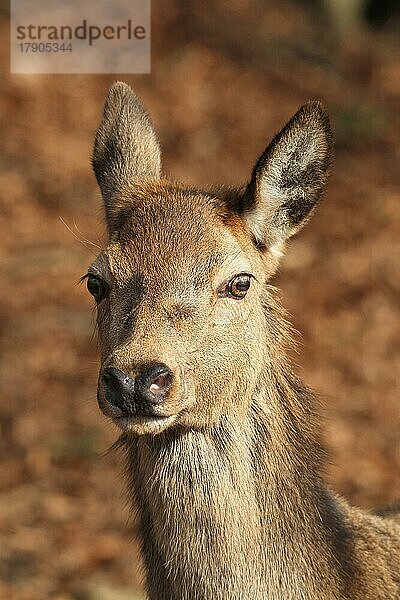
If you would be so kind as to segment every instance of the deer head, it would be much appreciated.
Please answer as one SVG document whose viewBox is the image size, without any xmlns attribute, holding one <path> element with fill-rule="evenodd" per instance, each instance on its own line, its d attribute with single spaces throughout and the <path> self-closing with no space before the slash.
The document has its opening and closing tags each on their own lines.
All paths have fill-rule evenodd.
<svg viewBox="0 0 400 600">
<path fill-rule="evenodd" d="M 138 434 L 155 434 L 168 428 L 210 428 L 228 413 L 238 418 L 249 410 L 261 373 L 278 360 L 280 331 L 278 310 L 268 287 L 268 281 L 276 270 L 287 239 L 299 230 L 315 210 L 325 185 L 330 161 L 332 138 L 327 115 L 319 101 L 305 104 L 276 136 L 258 159 L 248 184 L 241 189 L 215 193 L 189 188 L 161 177 L 160 148 L 149 117 L 141 102 L 126 84 L 118 82 L 111 87 L 94 144 L 93 168 L 103 196 L 109 237 L 108 245 L 90 267 L 87 276 L 87 285 L 97 304 L 102 361 L 98 386 L 98 399 L 101 410 L 127 432 Z"/>
</svg>

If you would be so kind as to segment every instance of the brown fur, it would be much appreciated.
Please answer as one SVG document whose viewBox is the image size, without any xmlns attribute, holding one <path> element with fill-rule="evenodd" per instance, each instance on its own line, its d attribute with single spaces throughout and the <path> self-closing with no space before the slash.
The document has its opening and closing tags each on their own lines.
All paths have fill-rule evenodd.
<svg viewBox="0 0 400 600">
<path fill-rule="evenodd" d="M 276 270 L 286 239 L 299 230 L 316 207 L 326 182 L 331 152 L 331 136 L 328 118 L 321 104 L 314 102 L 304 105 L 261 155 L 246 189 L 201 192 L 160 178 L 159 148 L 146 111 L 127 85 L 117 82 L 111 90 L 95 145 L 93 164 L 104 198 L 111 241 L 89 270 L 108 290 L 97 306 L 103 369 L 112 365 L 134 378 L 144 366 L 156 362 L 166 363 L 173 374 L 172 385 L 154 420 L 139 414 L 122 419 L 106 399 L 100 376 L 98 398 L 103 412 L 115 420 L 123 430 L 121 442 L 126 450 L 130 492 L 138 511 L 149 598 L 156 600 L 394 600 L 400 598 L 400 526 L 393 511 L 371 514 L 352 507 L 328 490 L 320 476 L 323 454 L 319 445 L 312 395 L 294 375 L 285 356 L 289 329 L 268 279 Z M 242 300 L 230 297 L 225 283 L 240 272 L 252 274 L 250 289 Z"/>
</svg>

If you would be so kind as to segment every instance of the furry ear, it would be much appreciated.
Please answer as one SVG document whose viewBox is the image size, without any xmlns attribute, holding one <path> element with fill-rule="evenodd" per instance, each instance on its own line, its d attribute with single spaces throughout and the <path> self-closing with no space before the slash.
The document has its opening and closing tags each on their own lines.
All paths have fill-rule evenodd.
<svg viewBox="0 0 400 600">
<path fill-rule="evenodd" d="M 104 200 L 107 223 L 111 232 L 122 207 L 118 196 L 126 185 L 140 179 L 151 179 L 159 177 L 161 168 L 160 148 L 149 116 L 142 103 L 129 86 L 123 82 L 115 82 L 110 89 L 105 103 L 103 118 L 97 131 L 95 138 L 92 161 L 93 168 Z"/>
<path fill-rule="evenodd" d="M 278 257 L 282 252 L 285 240 L 294 234 L 305 224 L 318 204 L 326 183 L 332 152 L 332 136 L 328 116 L 320 101 L 310 101 L 300 108 L 288 123 L 275 137 L 260 157 L 253 171 L 251 179 L 240 201 L 239 209 L 258 245 L 267 247 Z"/>
</svg>

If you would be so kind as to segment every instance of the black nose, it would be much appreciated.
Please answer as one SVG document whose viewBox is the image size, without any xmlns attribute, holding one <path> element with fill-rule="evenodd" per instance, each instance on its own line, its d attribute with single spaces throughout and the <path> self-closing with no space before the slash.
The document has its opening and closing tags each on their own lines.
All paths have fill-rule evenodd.
<svg viewBox="0 0 400 600">
<path fill-rule="evenodd" d="M 164 364 L 157 363 L 147 367 L 141 371 L 137 377 L 133 378 L 115 367 L 108 367 L 103 371 L 102 380 L 105 389 L 105 393 L 107 401 L 125 412 L 146 414 L 151 413 L 151 409 L 163 402 L 172 382 L 172 374 L 169 368 Z"/>
</svg>

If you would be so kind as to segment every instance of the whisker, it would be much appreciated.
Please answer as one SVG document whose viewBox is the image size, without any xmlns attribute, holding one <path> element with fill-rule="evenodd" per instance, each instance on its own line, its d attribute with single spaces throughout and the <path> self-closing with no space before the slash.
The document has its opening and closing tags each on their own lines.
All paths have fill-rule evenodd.
<svg viewBox="0 0 400 600">
<path fill-rule="evenodd" d="M 73 237 L 87 249 L 91 251 L 93 255 L 97 255 L 99 250 L 100 252 L 102 248 L 93 242 L 85 238 L 78 229 L 74 221 L 74 226 L 77 231 L 82 237 L 79 237 L 71 228 L 61 216 L 59 216 L 60 221 L 61 221 L 66 228 L 73 236 Z M 95 252 L 89 247 L 92 246 L 96 248 L 97 252 Z M 89 244 L 90 246 L 86 245 Z"/>
</svg>

